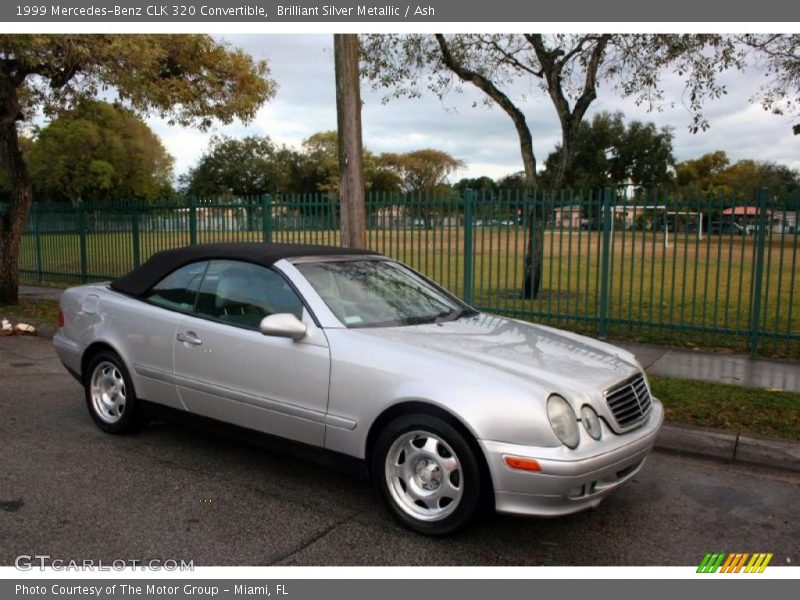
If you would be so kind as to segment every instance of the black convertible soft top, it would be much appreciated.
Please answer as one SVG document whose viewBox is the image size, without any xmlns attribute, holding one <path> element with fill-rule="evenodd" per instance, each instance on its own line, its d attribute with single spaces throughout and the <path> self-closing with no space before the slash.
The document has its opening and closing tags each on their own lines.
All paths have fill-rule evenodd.
<svg viewBox="0 0 800 600">
<path fill-rule="evenodd" d="M 353 255 L 373 255 L 378 253 L 362 249 L 316 245 L 265 243 L 220 243 L 190 246 L 162 251 L 153 255 L 145 262 L 124 276 L 113 281 L 110 286 L 118 291 L 131 296 L 143 296 L 158 282 L 173 271 L 187 264 L 201 260 L 224 259 L 240 260 L 268 267 L 280 260 L 286 258 L 308 256 Z"/>
</svg>

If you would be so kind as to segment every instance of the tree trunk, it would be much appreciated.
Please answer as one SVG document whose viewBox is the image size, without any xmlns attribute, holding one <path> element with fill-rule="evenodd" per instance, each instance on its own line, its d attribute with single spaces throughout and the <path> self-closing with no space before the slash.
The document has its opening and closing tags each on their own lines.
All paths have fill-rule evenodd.
<svg viewBox="0 0 800 600">
<path fill-rule="evenodd" d="M 16 126 L 16 120 L 18 103 L 15 94 L 7 94 L 2 103 L 8 108 L 2 111 L 3 118 L 0 122 L 0 166 L 7 172 L 11 186 L 10 203 L 6 208 L 0 210 L 0 304 L 18 304 L 18 262 L 22 233 L 26 225 L 32 201 L 32 191 L 28 171 L 21 152 Z"/>
<path fill-rule="evenodd" d="M 363 168 L 359 56 L 359 48 L 357 34 L 334 34 L 335 70 L 337 102 L 338 148 L 340 182 L 339 186 L 342 222 L 341 243 L 345 247 L 366 248 L 365 186 Z"/>
<path fill-rule="evenodd" d="M 562 150 L 560 154 L 554 179 L 554 188 L 558 190 L 562 189 L 574 163 L 577 150 L 578 127 L 580 120 L 576 122 L 571 115 L 566 115 L 561 118 L 562 140 Z"/>
<path fill-rule="evenodd" d="M 531 190 L 535 187 L 537 179 L 535 154 L 533 149 L 532 136 L 523 113 L 503 91 L 484 75 L 465 66 L 454 56 L 444 34 L 435 35 L 441 51 L 443 63 L 462 80 L 472 84 L 485 93 L 503 109 L 512 120 L 518 135 L 523 163 L 527 190 Z M 539 290 L 543 251 L 543 223 L 538 205 L 535 201 L 529 217 L 529 238 L 524 265 L 524 280 L 522 296 L 528 298 L 536 297 Z"/>
<path fill-rule="evenodd" d="M 562 72 L 566 62 L 565 57 L 580 51 L 582 45 L 595 36 L 588 37 L 579 42 L 577 46 L 567 54 L 561 49 L 547 49 L 542 34 L 525 34 L 526 38 L 533 48 L 537 56 L 549 95 L 560 120 L 562 131 L 562 149 L 555 180 L 554 190 L 561 189 L 575 157 L 578 128 L 589 107 L 596 97 L 597 73 L 606 47 L 611 37 L 610 34 L 602 34 L 594 39 L 595 44 L 586 63 L 586 73 L 582 92 L 571 109 L 563 88 Z M 524 298 L 535 298 L 539 290 L 539 275 L 542 269 L 543 243 L 544 226 L 548 215 L 543 202 L 535 200 L 531 223 L 529 248 L 526 254 L 526 280 L 524 294 Z"/>
<path fill-rule="evenodd" d="M 534 299 L 539 295 L 543 265 L 544 237 L 544 210 L 535 193 L 536 180 L 535 163 L 530 135 L 529 133 L 527 142 L 520 134 L 521 151 L 525 168 L 525 175 L 527 191 L 533 191 L 532 205 L 528 211 L 528 241 L 524 263 L 524 276 L 522 298 L 527 299 Z"/>
<path fill-rule="evenodd" d="M 547 202 L 545 197 L 539 196 L 534 196 L 532 208 L 530 212 L 529 241 L 525 259 L 525 278 L 523 294 L 524 299 L 536 299 L 539 293 L 543 268 L 544 234 L 548 217 Z M 577 144 L 577 126 L 570 118 L 562 120 L 562 150 L 554 179 L 554 190 L 561 190 L 574 160 Z"/>
</svg>

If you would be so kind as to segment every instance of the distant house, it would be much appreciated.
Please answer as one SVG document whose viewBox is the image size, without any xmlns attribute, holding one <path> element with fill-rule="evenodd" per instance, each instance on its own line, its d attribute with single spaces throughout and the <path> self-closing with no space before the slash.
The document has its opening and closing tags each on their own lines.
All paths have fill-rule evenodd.
<svg viewBox="0 0 800 600">
<path fill-rule="evenodd" d="M 723 210 L 722 213 L 723 218 L 731 219 L 743 226 L 747 226 L 749 231 L 755 231 L 755 226 L 758 222 L 759 210 L 758 206 L 733 206 Z M 773 228 L 773 231 L 777 231 L 772 224 L 772 210 L 766 209 L 766 215 L 769 226 Z"/>
<path fill-rule="evenodd" d="M 798 231 L 798 210 L 778 210 L 766 209 L 766 215 L 767 227 L 774 233 L 783 234 L 787 233 L 790 234 Z M 722 211 L 722 215 L 732 217 L 742 225 L 756 225 L 758 220 L 758 207 L 754 206 L 733 206 Z"/>
<path fill-rule="evenodd" d="M 613 227 L 626 229 L 639 228 L 652 229 L 657 222 L 663 222 L 663 216 L 667 210 L 666 205 L 631 205 L 623 204 L 612 207 L 615 222 Z M 583 225 L 588 225 L 592 229 L 596 229 L 592 225 L 591 220 L 582 215 L 581 206 L 554 207 L 553 212 L 554 225 L 558 228 L 577 228 Z M 594 218 L 601 219 L 598 206 L 598 215 Z"/>
<path fill-rule="evenodd" d="M 723 216 L 729 216 L 740 217 L 740 219 L 749 223 L 753 221 L 758 217 L 759 209 L 755 206 L 733 206 L 722 211 Z M 767 215 L 771 212 L 767 209 Z"/>
<path fill-rule="evenodd" d="M 554 208 L 554 223 L 557 228 L 578 228 L 581 223 L 581 206 L 563 206 Z"/>
</svg>

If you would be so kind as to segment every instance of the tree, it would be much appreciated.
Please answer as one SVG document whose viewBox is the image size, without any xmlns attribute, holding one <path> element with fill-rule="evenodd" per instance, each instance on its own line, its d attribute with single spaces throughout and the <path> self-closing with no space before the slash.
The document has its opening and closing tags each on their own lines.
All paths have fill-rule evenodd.
<svg viewBox="0 0 800 600">
<path fill-rule="evenodd" d="M 337 194 L 339 185 L 338 160 L 338 138 L 337 131 L 316 132 L 303 142 L 302 171 L 301 179 L 304 187 L 303 191 L 320 192 L 332 195 Z M 419 154 L 415 160 L 410 158 L 408 154 L 384 153 L 377 155 L 368 149 L 363 148 L 363 158 L 366 190 L 378 192 L 418 191 L 406 177 L 413 170 L 421 176 L 421 171 L 432 168 L 423 162 Z M 428 158 L 432 160 L 455 160 L 446 153 L 435 150 L 429 150 Z M 447 171 L 440 179 L 444 179 L 451 171 Z M 437 168 L 447 168 L 440 164 Z M 460 167 L 462 163 L 456 161 Z"/>
<path fill-rule="evenodd" d="M 187 194 L 195 196 L 255 196 L 269 193 L 273 194 L 298 191 L 294 189 L 296 172 L 300 167 L 301 157 L 297 152 L 285 146 L 278 146 L 267 136 L 249 136 L 239 139 L 222 136 L 212 138 L 209 148 L 190 171 L 181 177 L 181 181 Z"/>
<path fill-rule="evenodd" d="M 674 178 L 673 172 L 675 161 L 673 150 L 673 134 L 671 128 L 667 127 L 659 129 L 651 122 L 631 121 L 627 126 L 622 138 L 612 149 L 612 176 L 616 185 L 630 184 L 638 191 L 672 184 Z"/>
<path fill-rule="evenodd" d="M 377 192 L 392 193 L 402 191 L 404 184 L 403 180 L 392 161 L 385 160 L 382 155 L 376 156 L 365 148 L 364 153 L 364 160 L 365 176 L 367 189 L 371 192 Z"/>
<path fill-rule="evenodd" d="M 341 209 L 341 244 L 347 247 L 364 248 L 366 244 L 366 219 L 364 165 L 361 117 L 361 101 L 360 90 L 359 47 L 357 34 L 334 34 L 334 53 L 338 140 L 339 194 Z"/>
<path fill-rule="evenodd" d="M 497 180 L 497 187 L 502 190 L 512 190 L 518 192 L 524 192 L 527 188 L 526 180 L 524 171 L 519 171 L 507 175 Z"/>
<path fill-rule="evenodd" d="M 153 200 L 170 194 L 173 160 L 152 130 L 130 110 L 104 102 L 87 101 L 72 109 L 63 111 L 39 132 L 28 159 L 35 197 L 41 200 L 68 201 L 75 205 L 82 201 L 96 201 L 114 199 L 135 199 Z"/>
<path fill-rule="evenodd" d="M 337 194 L 339 186 L 338 147 L 338 134 L 334 129 L 315 133 L 302 142 L 305 161 L 305 166 L 304 170 L 307 181 L 313 186 L 314 190 L 331 195 Z"/>
<path fill-rule="evenodd" d="M 402 154 L 386 153 L 379 156 L 381 162 L 394 168 L 404 182 L 404 188 L 408 191 L 420 193 L 431 192 L 446 181 L 449 176 L 457 170 L 464 167 L 464 163 L 444 151 L 427 148 Z"/>
<path fill-rule="evenodd" d="M 561 187 L 575 157 L 578 129 L 591 103 L 596 99 L 599 81 L 609 79 L 622 94 L 656 107 L 663 98 L 660 85 L 661 72 L 668 67 L 677 71 L 686 79 L 694 130 L 708 127 L 701 110 L 704 99 L 725 94 L 725 88 L 716 80 L 716 74 L 726 68 L 742 65 L 742 58 L 731 39 L 721 35 L 497 34 L 418 35 L 369 35 L 362 38 L 365 73 L 375 87 L 389 89 L 389 96 L 420 96 L 419 82 L 426 81 L 429 89 L 442 97 L 461 82 L 474 85 L 486 95 L 488 103 L 497 104 L 511 119 L 517 132 L 527 187 L 531 188 L 537 184 L 536 161 L 533 148 L 533 136 L 522 109 L 509 90 L 509 84 L 521 78 L 528 79 L 547 94 L 557 114 L 561 127 L 561 154 L 554 168 L 553 185 Z M 530 244 L 526 255 L 525 298 L 538 293 L 542 254 L 544 214 L 534 214 L 531 219 Z"/>
<path fill-rule="evenodd" d="M 0 206 L 7 204 L 10 202 L 12 190 L 11 183 L 8 174 L 4 169 L 0 169 Z M 34 143 L 32 138 L 24 135 L 19 135 L 19 141 L 21 150 L 26 163 L 29 155 Z"/>
<path fill-rule="evenodd" d="M 725 94 L 725 87 L 717 81 L 716 74 L 727 68 L 740 67 L 744 64 L 743 52 L 738 50 L 733 39 L 723 35 L 537 34 L 380 35 L 362 36 L 364 72 L 376 88 L 388 89 L 386 99 L 403 96 L 418 97 L 423 93 L 419 83 L 426 82 L 429 90 L 442 97 L 462 83 L 473 85 L 485 94 L 487 104 L 496 104 L 509 115 L 518 133 L 523 166 L 529 185 L 537 183 L 533 138 L 519 100 L 512 97 L 510 85 L 520 79 L 526 80 L 546 94 L 555 110 L 561 126 L 563 151 L 559 170 L 566 172 L 573 157 L 578 129 L 597 94 L 601 80 L 608 80 L 619 93 L 654 109 L 664 102 L 660 77 L 669 69 L 678 72 L 686 82 L 693 131 L 708 127 L 702 111 L 703 101 Z M 555 179 L 560 186 L 563 176 Z"/>
<path fill-rule="evenodd" d="M 697 159 L 690 159 L 677 164 L 675 168 L 676 172 L 676 182 L 679 187 L 690 188 L 709 194 L 717 193 L 716 186 L 718 182 L 719 174 L 729 166 L 730 162 L 727 155 L 724 151 L 717 151 L 703 155 Z"/>
<path fill-rule="evenodd" d="M 378 161 L 394 171 L 402 182 L 404 191 L 417 194 L 420 201 L 410 205 L 410 216 L 421 218 L 427 228 L 431 225 L 431 215 L 435 207 L 428 201 L 433 197 L 438 197 L 452 190 L 446 182 L 447 178 L 458 169 L 463 167 L 464 163 L 443 151 L 427 148 L 402 154 L 392 153 L 383 153 L 378 157 Z"/>
<path fill-rule="evenodd" d="M 103 91 L 115 94 L 119 103 L 138 113 L 155 113 L 175 123 L 208 127 L 215 118 L 227 124 L 235 118 L 252 120 L 258 107 L 274 95 L 275 86 L 265 61 L 255 61 L 241 50 L 233 49 L 207 35 L 74 35 L 55 34 L 51 35 L 0 35 L 0 164 L 8 175 L 11 191 L 9 205 L 0 216 L 0 303 L 16 303 L 18 299 L 18 257 L 22 233 L 26 224 L 32 199 L 32 185 L 29 171 L 22 155 L 17 124 L 28 122 L 39 109 L 50 115 L 88 99 L 95 98 Z"/>
<path fill-rule="evenodd" d="M 676 165 L 676 179 L 679 186 L 713 196 L 729 198 L 743 194 L 753 195 L 758 188 L 766 188 L 777 194 L 783 192 L 792 193 L 800 189 L 800 173 L 785 166 L 773 162 L 744 159 L 731 165 L 725 152 L 718 151 L 701 156 L 697 159 L 685 161 Z"/>
<path fill-rule="evenodd" d="M 496 182 L 487 176 L 482 176 L 475 178 L 461 178 L 453 187 L 463 194 L 465 190 L 469 189 L 480 192 L 489 193 L 496 191 L 498 186 Z"/>
<path fill-rule="evenodd" d="M 739 40 L 754 52 L 756 60 L 762 61 L 765 69 L 766 82 L 762 86 L 758 98 L 765 109 L 779 115 L 792 114 L 796 117 L 800 116 L 800 34 L 747 34 L 739 36 Z M 793 125 L 793 133 L 800 136 L 800 123 Z"/>
<path fill-rule="evenodd" d="M 600 188 L 615 184 L 622 185 L 625 179 L 623 169 L 618 167 L 613 158 L 625 135 L 625 125 L 621 114 L 600 113 L 593 118 L 591 122 L 583 122 L 579 128 L 576 139 L 575 156 L 566 172 L 560 173 L 563 149 L 560 145 L 545 160 L 545 169 L 541 176 L 541 182 L 545 187 L 556 188 L 559 177 L 564 177 L 569 183 L 569 187 L 586 190 Z"/>
<path fill-rule="evenodd" d="M 575 156 L 569 170 L 565 175 L 571 187 L 587 190 L 610 186 L 618 188 L 633 186 L 637 189 L 650 188 L 671 183 L 674 161 L 671 130 L 667 128 L 657 129 L 655 124 L 633 121 L 626 125 L 621 112 L 611 114 L 604 112 L 595 115 L 590 122 L 584 121 L 579 128 Z M 545 170 L 541 177 L 543 185 L 551 185 L 555 177 L 552 173 L 558 170 L 562 148 L 558 148 L 547 157 Z"/>
</svg>

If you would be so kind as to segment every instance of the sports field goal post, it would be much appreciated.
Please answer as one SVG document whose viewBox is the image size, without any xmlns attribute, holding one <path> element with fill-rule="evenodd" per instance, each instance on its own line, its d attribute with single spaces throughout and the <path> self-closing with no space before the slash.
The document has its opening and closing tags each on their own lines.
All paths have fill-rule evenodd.
<svg viewBox="0 0 800 600">
<path fill-rule="evenodd" d="M 669 215 L 695 215 L 696 231 L 698 241 L 703 239 L 703 213 L 700 211 L 670 211 L 665 208 L 664 213 L 665 217 L 664 222 L 664 247 L 669 249 Z M 676 230 L 677 228 L 677 222 L 676 224 Z"/>
</svg>

